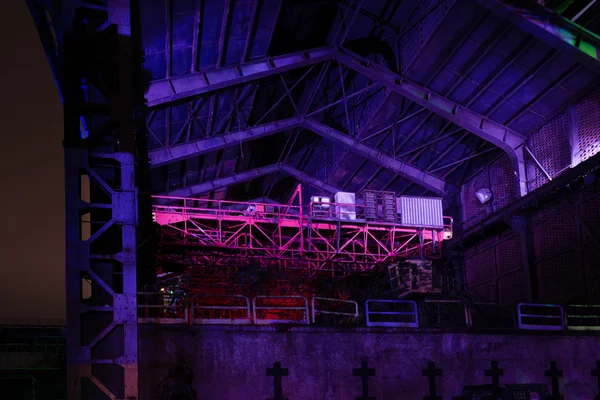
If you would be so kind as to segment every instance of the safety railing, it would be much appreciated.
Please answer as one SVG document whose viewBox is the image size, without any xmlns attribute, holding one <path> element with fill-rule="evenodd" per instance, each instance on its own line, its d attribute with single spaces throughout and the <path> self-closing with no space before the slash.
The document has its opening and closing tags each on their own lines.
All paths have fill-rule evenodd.
<svg viewBox="0 0 600 400">
<path fill-rule="evenodd" d="M 468 328 L 472 328 L 472 320 L 470 308 L 468 306 L 463 300 L 457 299 L 427 299 L 423 302 L 427 304 L 451 305 L 455 304 L 459 306 L 462 311 L 464 315 L 465 326 Z"/>
<path fill-rule="evenodd" d="M 300 206 L 264 203 L 260 202 L 240 202 L 220 200 L 212 200 L 197 198 L 187 198 L 167 196 L 152 196 L 157 204 L 153 204 L 153 212 L 154 220 L 161 225 L 184 221 L 190 218 L 225 218 L 229 217 L 236 218 L 244 217 L 258 219 L 283 219 L 300 220 L 302 210 Z"/>
<path fill-rule="evenodd" d="M 284 324 L 293 323 L 310 324 L 310 317 L 308 299 L 302 296 L 256 296 L 252 302 L 253 320 L 254 324 L 260 325 L 275 324 Z"/>
<path fill-rule="evenodd" d="M 305 296 L 258 296 L 251 299 L 242 295 L 200 294 L 185 298 L 178 298 L 166 293 L 138 293 L 138 322 L 144 324 L 220 324 L 224 325 L 245 324 L 265 325 L 274 324 L 318 324 L 357 323 L 362 320 L 358 302 L 315 296 L 309 301 Z M 464 324 L 468 329 L 473 328 L 473 321 L 470 307 L 461 299 L 428 299 L 423 301 L 419 307 L 415 301 L 399 300 L 380 300 L 372 299 L 366 301 L 364 311 L 366 326 L 371 327 L 406 328 L 435 327 L 443 329 L 450 329 L 454 327 L 441 324 L 433 324 L 420 314 L 432 316 L 434 314 L 425 310 L 428 305 L 457 305 L 462 311 L 456 309 L 452 313 L 455 317 L 457 312 L 464 315 Z M 578 331 L 600 331 L 600 305 L 570 305 L 565 307 L 566 313 L 561 305 L 549 304 L 519 303 L 517 307 L 517 328 L 524 330 L 553 331 L 569 330 Z"/>
<path fill-rule="evenodd" d="M 241 324 L 250 324 L 252 321 L 250 302 L 247 297 L 239 295 L 214 295 L 194 295 L 191 310 L 191 323 L 196 324 L 228 324 L 232 325 Z"/>
<path fill-rule="evenodd" d="M 358 303 L 354 301 L 320 297 L 315 296 L 311 299 L 312 323 L 316 323 L 317 317 L 318 315 L 343 317 L 350 318 L 354 318 L 356 323 L 358 323 L 359 311 Z"/>
<path fill-rule="evenodd" d="M 518 328 L 525 330 L 541 330 L 558 331 L 564 329 L 564 312 L 562 306 L 551 304 L 543 304 L 519 303 L 517 306 L 517 312 Z"/>
<path fill-rule="evenodd" d="M 366 324 L 369 327 L 396 327 L 419 328 L 419 321 L 417 304 L 413 301 L 397 300 L 368 300 L 365 302 Z"/>
<path fill-rule="evenodd" d="M 565 320 L 567 329 L 577 331 L 600 331 L 600 305 L 568 305 L 566 307 Z"/>
<path fill-rule="evenodd" d="M 169 324 L 184 324 L 188 322 L 189 318 L 188 307 L 180 300 L 176 299 L 173 295 L 166 293 L 140 292 L 138 295 L 138 322 L 143 324 L 146 323 Z"/>
</svg>

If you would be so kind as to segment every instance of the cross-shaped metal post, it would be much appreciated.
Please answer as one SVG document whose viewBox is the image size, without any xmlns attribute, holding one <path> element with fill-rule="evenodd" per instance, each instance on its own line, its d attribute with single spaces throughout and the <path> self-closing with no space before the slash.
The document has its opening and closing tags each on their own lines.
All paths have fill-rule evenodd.
<svg viewBox="0 0 600 400">
<path fill-rule="evenodd" d="M 592 375 L 592 376 L 597 378 L 598 390 L 598 396 L 600 396 L 600 361 L 597 361 L 596 367 L 597 368 L 591 371 Z"/>
<path fill-rule="evenodd" d="M 366 359 L 361 362 L 361 368 L 357 368 L 353 369 L 353 376 L 361 377 L 362 383 L 362 391 L 363 393 L 361 397 L 357 397 L 356 400 L 373 400 L 377 399 L 373 396 L 369 396 L 368 379 L 371 376 L 375 376 L 375 368 L 368 368 Z"/>
<path fill-rule="evenodd" d="M 266 372 L 268 376 L 274 376 L 274 398 L 268 400 L 289 400 L 283 397 L 282 380 L 282 376 L 288 376 L 288 368 L 281 368 L 281 362 L 274 362 L 273 368 L 267 368 Z"/>
<path fill-rule="evenodd" d="M 559 382 L 558 378 L 563 376 L 563 371 L 558 369 L 556 361 L 552 361 L 550 370 L 545 370 L 545 376 L 551 378 L 552 390 L 552 394 L 546 398 L 549 400 L 564 400 L 564 396 L 560 394 Z"/>
<path fill-rule="evenodd" d="M 498 366 L 498 362 L 496 361 L 491 361 L 491 369 L 486 369 L 484 370 L 485 374 L 485 376 L 493 378 L 492 379 L 492 385 L 495 390 L 499 389 L 500 388 L 500 384 L 499 377 L 504 375 L 503 374 L 503 369 L 499 369 Z"/>
<path fill-rule="evenodd" d="M 424 396 L 422 400 L 442 400 L 442 396 L 437 396 L 436 377 L 438 376 L 442 376 L 442 370 L 435 368 L 435 362 L 428 362 L 428 366 L 427 369 L 422 370 L 422 376 L 429 378 L 429 390 L 430 392 L 428 396 Z"/>
</svg>

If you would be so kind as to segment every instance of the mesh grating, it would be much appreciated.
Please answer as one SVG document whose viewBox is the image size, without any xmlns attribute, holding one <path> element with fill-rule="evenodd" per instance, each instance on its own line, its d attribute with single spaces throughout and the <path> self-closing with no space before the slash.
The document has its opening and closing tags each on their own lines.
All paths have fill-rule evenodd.
<svg viewBox="0 0 600 400">
<path fill-rule="evenodd" d="M 524 285 L 522 267 L 520 241 L 518 234 L 511 230 L 507 230 L 496 236 L 483 241 L 465 251 L 465 268 L 468 285 L 480 301 L 498 302 L 502 304 L 516 304 L 524 298 Z"/>
<path fill-rule="evenodd" d="M 568 251 L 537 264 L 537 268 L 540 284 L 540 301 L 562 304 L 578 302 L 579 284 L 581 276 L 577 269 L 575 262 L 576 257 L 573 251 Z"/>
<path fill-rule="evenodd" d="M 465 260 L 467 280 L 468 285 L 472 287 L 494 279 L 496 275 L 494 260 L 494 251 L 492 247 L 479 253 Z"/>
<path fill-rule="evenodd" d="M 600 195 L 595 196 L 585 201 L 580 204 L 579 212 L 582 220 L 585 224 L 592 232 L 595 237 L 600 237 Z M 586 237 L 586 241 L 590 240 L 591 238 Z"/>
<path fill-rule="evenodd" d="M 463 215 L 465 227 L 471 226 L 481 221 L 490 213 L 501 209 L 511 203 L 517 196 L 518 183 L 514 174 L 510 159 L 507 155 L 500 158 L 475 176 L 463 185 L 462 191 L 463 201 Z M 482 205 L 477 198 L 475 193 L 479 190 L 485 188 L 489 188 L 493 194 L 492 201 Z"/>
<path fill-rule="evenodd" d="M 583 257 L 586 274 L 587 294 L 587 301 L 592 304 L 600 304 L 600 268 L 598 268 L 598 261 L 600 258 L 600 249 L 595 244 L 590 242 L 583 249 Z"/>
<path fill-rule="evenodd" d="M 503 241 L 496 246 L 496 256 L 499 273 L 501 275 L 508 273 L 517 269 L 522 269 L 521 248 L 520 239 L 518 235 L 512 237 Z"/>
<path fill-rule="evenodd" d="M 574 216 L 569 212 L 564 212 L 548 219 L 538 225 L 534 226 L 534 235 L 536 259 L 541 261 L 574 248 L 577 240 L 576 227 Z"/>
<path fill-rule="evenodd" d="M 463 215 L 465 227 L 469 227 L 485 218 L 491 210 L 491 205 L 482 205 L 477 198 L 475 194 L 477 190 L 484 188 L 489 188 L 487 169 L 485 169 L 475 176 L 468 182 L 464 184 L 462 189 L 463 205 Z"/>
<path fill-rule="evenodd" d="M 529 139 L 529 148 L 546 171 L 552 177 L 556 176 L 571 164 L 571 155 L 567 112 L 565 111 L 556 116 L 539 130 L 531 135 Z M 527 170 L 529 181 L 529 189 L 533 190 L 548 182 L 546 177 L 537 166 L 533 159 L 528 160 Z"/>
<path fill-rule="evenodd" d="M 509 274 L 501 276 L 498 280 L 498 285 L 499 299 L 500 303 L 505 305 L 516 304 L 525 300 L 525 295 L 524 274 L 522 270 L 518 270 Z"/>
<path fill-rule="evenodd" d="M 507 205 L 517 197 L 517 182 L 510 159 L 507 154 L 505 155 L 489 166 L 489 174 L 491 181 L 491 188 L 493 192 L 493 205 L 495 211 Z"/>
<path fill-rule="evenodd" d="M 583 162 L 600 151 L 600 90 L 596 90 L 585 97 L 576 105 L 576 121 L 578 140 L 579 145 L 577 150 L 579 155 L 578 161 Z"/>
</svg>

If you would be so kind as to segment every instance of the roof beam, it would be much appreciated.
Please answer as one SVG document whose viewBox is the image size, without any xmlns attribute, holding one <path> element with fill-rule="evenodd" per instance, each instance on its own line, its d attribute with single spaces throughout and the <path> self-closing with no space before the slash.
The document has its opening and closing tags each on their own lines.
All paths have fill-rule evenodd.
<svg viewBox="0 0 600 400">
<path fill-rule="evenodd" d="M 304 172 L 282 163 L 278 163 L 262 167 L 255 168 L 250 170 L 234 174 L 230 176 L 196 184 L 182 187 L 169 192 L 159 194 L 158 196 L 185 197 L 192 197 L 226 188 L 232 185 L 247 182 L 253 179 L 282 171 L 288 174 L 301 182 L 333 194 L 342 190 L 341 189 L 315 178 Z"/>
<path fill-rule="evenodd" d="M 241 64 L 210 69 L 206 71 L 159 80 L 151 81 L 146 90 L 145 97 L 148 106 L 152 107 L 207 93 L 213 91 L 236 85 L 314 64 L 335 58 L 336 49 L 331 47 L 324 47 L 285 55 L 268 58 Z"/>
<path fill-rule="evenodd" d="M 187 197 L 192 197 L 226 188 L 235 184 L 243 183 L 259 177 L 265 176 L 273 173 L 279 170 L 279 164 L 273 164 L 265 167 L 260 167 L 222 178 L 183 187 L 165 193 L 161 193 L 160 196 Z"/>
<path fill-rule="evenodd" d="M 343 190 L 333 185 L 329 184 L 314 177 L 308 174 L 295 168 L 282 164 L 281 166 L 281 170 L 287 173 L 294 178 L 300 182 L 310 185 L 316 188 L 332 194 L 343 191 Z"/>
<path fill-rule="evenodd" d="M 362 144 L 358 140 L 321 123 L 313 120 L 307 119 L 304 123 L 305 127 L 313 131 L 323 137 L 342 144 L 348 147 L 350 151 L 388 169 L 393 172 L 406 178 L 432 191 L 450 199 L 450 194 L 452 187 L 445 180 L 404 161 L 397 160 L 375 148 Z"/>
<path fill-rule="evenodd" d="M 385 68 L 371 62 L 341 48 L 336 58 L 348 67 L 375 81 L 379 82 L 404 97 L 433 112 L 463 128 L 503 149 L 509 156 L 518 175 L 520 183 L 521 194 L 525 195 L 527 191 L 525 167 L 522 148 L 526 140 L 526 137 L 504 126 L 466 108 L 446 98 Z"/>
<path fill-rule="evenodd" d="M 257 139 L 300 126 L 303 120 L 299 117 L 294 117 L 252 127 L 234 132 L 219 135 L 209 138 L 201 139 L 181 144 L 168 148 L 162 148 L 150 151 L 149 156 L 151 167 L 158 167 L 170 163 L 187 159 L 214 151 L 223 149 L 236 143 L 249 141 Z"/>
<path fill-rule="evenodd" d="M 508 0 L 477 0 L 479 4 L 508 20 L 533 36 L 570 55 L 578 62 L 597 72 L 600 72 L 600 37 L 575 23 L 549 10 L 533 1 L 519 1 L 517 6 L 510 4 Z"/>
</svg>

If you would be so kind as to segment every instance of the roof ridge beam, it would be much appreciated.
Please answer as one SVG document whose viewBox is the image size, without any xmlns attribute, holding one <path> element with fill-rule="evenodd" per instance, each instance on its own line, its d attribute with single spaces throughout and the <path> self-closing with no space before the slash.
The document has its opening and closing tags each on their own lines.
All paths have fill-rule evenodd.
<svg viewBox="0 0 600 400">
<path fill-rule="evenodd" d="M 342 190 L 333 185 L 329 184 L 291 166 L 281 163 L 277 163 L 262 167 L 259 167 L 238 173 L 225 177 L 182 187 L 169 192 L 159 194 L 158 196 L 181 197 L 192 197 L 225 188 L 232 185 L 249 181 L 256 178 L 272 174 L 281 171 L 285 172 L 300 182 L 310 185 L 333 194 Z"/>
<path fill-rule="evenodd" d="M 213 137 L 200 139 L 166 148 L 155 149 L 149 152 L 149 158 L 151 167 L 159 167 L 170 163 L 187 159 L 214 151 L 223 149 L 237 142 L 245 142 L 261 138 L 290 129 L 300 126 L 303 118 L 297 117 L 284 119 L 232 132 L 217 135 Z"/>
<path fill-rule="evenodd" d="M 526 141 L 525 136 L 480 114 L 476 113 L 436 93 L 393 72 L 386 68 L 373 63 L 345 49 L 340 48 L 337 58 L 343 64 L 369 78 L 386 86 L 391 90 L 459 126 L 503 149 L 510 157 L 513 167 L 519 178 L 521 195 L 527 194 L 526 172 L 522 148 Z"/>
<path fill-rule="evenodd" d="M 451 191 L 456 190 L 452 185 L 448 184 L 445 180 L 407 162 L 401 160 L 397 160 L 377 149 L 359 142 L 358 140 L 347 135 L 319 122 L 307 118 L 304 123 L 305 127 L 325 138 L 342 144 L 348 147 L 350 151 L 369 160 L 430 190 L 443 196 L 451 201 Z"/>
<path fill-rule="evenodd" d="M 337 51 L 334 47 L 328 46 L 319 48 L 252 61 L 245 63 L 215 68 L 191 74 L 151 81 L 146 89 L 145 96 L 148 108 L 169 103 L 248 82 L 287 71 L 334 59 Z"/>
<path fill-rule="evenodd" d="M 342 192 L 343 190 L 335 186 L 323 181 L 316 178 L 304 172 L 288 165 L 282 164 L 280 169 L 296 179 L 300 182 L 313 186 L 318 189 L 325 191 L 329 193 L 334 194 L 338 192 Z"/>
<path fill-rule="evenodd" d="M 243 183 L 259 177 L 265 176 L 276 172 L 280 170 L 279 164 L 272 164 L 270 165 L 256 168 L 238 173 L 222 178 L 215 179 L 211 181 L 202 182 L 197 184 L 185 186 L 168 192 L 159 194 L 158 196 L 185 197 L 192 197 L 225 188 L 235 184 Z"/>
<path fill-rule="evenodd" d="M 600 73 L 600 36 L 597 35 L 581 26 L 533 1 L 528 2 L 522 1 L 518 2 L 518 6 L 512 5 L 506 0 L 476 0 L 479 4 L 506 19 L 528 33 L 555 48 L 571 55 L 579 62 L 597 73 Z"/>
</svg>

